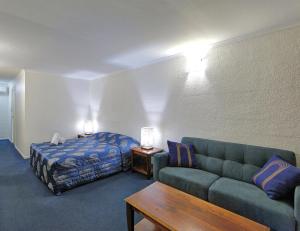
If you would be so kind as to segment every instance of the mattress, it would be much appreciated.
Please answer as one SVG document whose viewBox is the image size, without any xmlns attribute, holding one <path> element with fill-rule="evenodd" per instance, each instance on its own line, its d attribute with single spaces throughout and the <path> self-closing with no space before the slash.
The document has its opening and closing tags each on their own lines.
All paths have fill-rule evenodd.
<svg viewBox="0 0 300 231">
<path fill-rule="evenodd" d="M 64 144 L 56 145 L 47 142 L 31 145 L 30 154 L 30 163 L 37 177 L 54 193 L 58 195 L 65 191 L 75 187 L 121 171 L 126 170 L 130 167 L 131 148 L 139 145 L 138 142 L 130 137 L 119 134 L 111 133 L 98 133 L 89 137 L 77 139 L 68 139 Z"/>
</svg>

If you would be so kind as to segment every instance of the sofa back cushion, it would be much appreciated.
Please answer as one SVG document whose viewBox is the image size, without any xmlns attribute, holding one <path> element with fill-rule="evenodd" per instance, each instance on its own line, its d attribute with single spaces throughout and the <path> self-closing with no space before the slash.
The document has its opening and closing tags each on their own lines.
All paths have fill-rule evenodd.
<svg viewBox="0 0 300 231">
<path fill-rule="evenodd" d="M 197 162 L 197 168 L 217 174 L 217 175 L 247 182 L 252 184 L 252 178 L 274 154 L 278 155 L 289 163 L 295 166 L 296 162 L 295 154 L 290 151 L 256 146 L 218 141 L 199 138 L 187 137 L 183 137 L 181 142 L 187 144 L 193 144 L 195 150 Z"/>
</svg>

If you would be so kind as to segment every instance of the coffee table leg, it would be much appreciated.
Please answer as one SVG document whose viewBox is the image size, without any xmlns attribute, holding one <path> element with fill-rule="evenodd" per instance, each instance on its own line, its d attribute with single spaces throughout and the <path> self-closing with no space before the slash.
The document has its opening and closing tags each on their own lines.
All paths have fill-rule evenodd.
<svg viewBox="0 0 300 231">
<path fill-rule="evenodd" d="M 127 223 L 128 231 L 134 231 L 134 209 L 130 204 L 126 203 L 126 207 Z"/>
</svg>

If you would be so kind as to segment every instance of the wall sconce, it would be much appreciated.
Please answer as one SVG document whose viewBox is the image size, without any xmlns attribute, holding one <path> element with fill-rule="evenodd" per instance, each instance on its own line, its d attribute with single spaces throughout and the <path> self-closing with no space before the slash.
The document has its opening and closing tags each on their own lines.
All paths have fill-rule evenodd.
<svg viewBox="0 0 300 231">
<path fill-rule="evenodd" d="M 86 135 L 90 135 L 94 132 L 94 128 L 93 123 L 91 120 L 89 120 L 85 122 L 84 127 L 84 132 Z"/>
<path fill-rule="evenodd" d="M 149 149 L 147 150 L 153 149 L 154 139 L 154 128 L 152 127 L 145 127 L 141 128 L 141 147 L 144 149 Z"/>
<path fill-rule="evenodd" d="M 189 42 L 173 48 L 168 50 L 166 53 L 168 55 L 182 54 L 185 58 L 186 62 L 186 72 L 190 74 L 193 73 L 202 73 L 206 66 L 206 59 L 209 52 L 212 47 L 212 45 L 213 41 L 192 41 L 194 42 Z"/>
<path fill-rule="evenodd" d="M 205 71 L 206 65 L 206 60 L 208 53 L 211 48 L 211 46 L 203 46 L 201 47 L 194 47 L 187 49 L 184 53 L 184 54 L 186 61 L 186 69 L 187 73 L 199 73 L 203 72 L 204 69 Z"/>
</svg>

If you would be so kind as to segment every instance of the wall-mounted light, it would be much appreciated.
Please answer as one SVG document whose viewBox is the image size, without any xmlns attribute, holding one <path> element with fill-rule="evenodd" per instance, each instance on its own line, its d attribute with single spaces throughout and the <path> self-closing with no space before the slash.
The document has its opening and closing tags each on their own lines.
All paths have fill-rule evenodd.
<svg viewBox="0 0 300 231">
<path fill-rule="evenodd" d="M 209 51 L 212 47 L 208 41 L 204 42 L 199 41 L 195 41 L 193 42 L 185 43 L 181 45 L 168 50 L 167 53 L 169 55 L 181 54 L 185 57 L 186 63 L 186 72 L 190 74 L 191 73 L 198 73 L 196 72 L 202 73 L 205 68 L 206 59 L 209 52 Z"/>
<path fill-rule="evenodd" d="M 212 46 L 204 46 L 197 45 L 193 46 L 187 47 L 183 54 L 186 60 L 186 71 L 189 73 L 199 73 L 203 72 L 203 69 L 205 69 L 205 60 L 211 47 Z"/>
<path fill-rule="evenodd" d="M 145 127 L 141 128 L 141 147 L 144 149 L 152 149 L 154 144 L 154 128 L 152 127 Z"/>
</svg>

